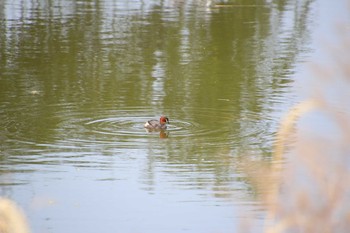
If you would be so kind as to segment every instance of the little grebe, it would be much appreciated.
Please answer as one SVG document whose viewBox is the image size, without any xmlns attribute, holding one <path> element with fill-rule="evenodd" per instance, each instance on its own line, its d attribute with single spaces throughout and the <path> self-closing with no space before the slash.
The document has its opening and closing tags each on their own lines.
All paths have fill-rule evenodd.
<svg viewBox="0 0 350 233">
<path fill-rule="evenodd" d="M 151 120 L 147 121 L 144 125 L 145 128 L 151 130 L 165 130 L 167 127 L 166 123 L 169 123 L 169 119 L 165 116 L 161 116 L 159 121 L 157 120 Z"/>
</svg>

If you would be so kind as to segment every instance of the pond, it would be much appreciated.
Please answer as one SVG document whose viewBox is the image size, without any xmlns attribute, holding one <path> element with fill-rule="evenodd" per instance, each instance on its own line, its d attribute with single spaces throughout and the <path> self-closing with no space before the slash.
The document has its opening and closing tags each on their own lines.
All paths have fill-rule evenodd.
<svg viewBox="0 0 350 233">
<path fill-rule="evenodd" d="M 241 165 L 247 155 L 258 161 L 273 162 L 272 147 L 281 116 L 302 97 L 294 84 L 303 79 L 302 64 L 306 61 L 321 59 L 314 56 L 318 52 L 315 35 L 326 33 L 330 26 L 319 23 L 328 21 L 342 9 L 336 5 L 328 16 L 326 1 L 126 1 L 101 0 L 91 1 L 46 0 L 42 1 L 4 1 L 0 4 L 0 161 L 0 194 L 17 202 L 25 212 L 33 232 L 117 232 L 231 232 L 238 228 L 245 219 L 254 218 L 257 229 L 261 229 L 265 217 L 264 208 L 257 197 L 258 193 Z M 158 119 L 162 115 L 169 117 L 170 123 L 166 131 L 148 133 L 142 126 L 149 119 Z"/>
</svg>

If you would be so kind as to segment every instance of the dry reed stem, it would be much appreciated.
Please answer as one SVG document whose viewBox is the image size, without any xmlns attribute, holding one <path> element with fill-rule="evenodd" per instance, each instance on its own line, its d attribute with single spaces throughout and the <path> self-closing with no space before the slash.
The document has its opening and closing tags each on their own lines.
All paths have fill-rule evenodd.
<svg viewBox="0 0 350 233">
<path fill-rule="evenodd" d="M 17 205 L 12 201 L 8 199 L 4 198 L 0 198 L 0 233 L 28 233 L 30 232 L 26 219 L 24 215 Z"/>
<path fill-rule="evenodd" d="M 317 108 L 319 104 L 316 100 L 306 100 L 292 107 L 286 115 L 282 120 L 278 131 L 276 136 L 276 140 L 274 148 L 274 162 L 272 166 L 270 171 L 267 172 L 270 174 L 270 180 L 275 180 L 270 184 L 271 191 L 268 196 L 266 196 L 265 202 L 268 203 L 268 219 L 275 219 L 278 212 L 279 212 L 278 207 L 276 204 L 276 197 L 278 197 L 279 193 L 280 186 L 283 181 L 282 178 L 282 164 L 283 156 L 285 152 L 286 143 L 288 137 L 292 135 L 294 126 L 296 121 L 305 114 Z M 295 224 L 295 220 L 289 216 L 285 218 L 276 223 L 273 227 L 268 227 L 264 232 L 271 233 L 283 232 L 291 226 Z"/>
<path fill-rule="evenodd" d="M 286 115 L 281 121 L 276 137 L 276 142 L 273 149 L 273 161 L 271 166 L 253 164 L 246 161 L 246 170 L 252 178 L 257 189 L 269 190 L 268 194 L 264 191 L 262 197 L 267 209 L 267 220 L 264 232 L 268 233 L 293 232 L 350 232 L 350 116 L 350 61 L 348 57 L 350 45 L 350 30 L 347 36 L 343 36 L 345 43 L 339 43 L 341 49 L 335 49 L 336 53 L 332 53 L 334 59 L 328 67 L 313 66 L 313 72 L 316 84 L 310 88 L 311 98 L 301 102 L 290 109 Z M 308 131 L 297 126 L 301 119 L 313 115 L 324 115 L 333 130 L 333 134 L 325 135 L 320 134 L 315 131 Z"/>
<path fill-rule="evenodd" d="M 319 104 L 317 101 L 313 100 L 310 99 L 302 102 L 296 105 L 292 108 L 291 109 L 282 120 L 280 124 L 280 127 L 277 133 L 275 146 L 274 147 L 274 153 L 273 153 L 275 162 L 276 161 L 281 161 L 283 157 L 286 140 L 293 132 L 293 127 L 298 118 L 299 118 L 308 112 L 309 112 L 316 109 Z"/>
<path fill-rule="evenodd" d="M 274 160 L 270 174 L 276 182 L 272 184 L 271 192 L 267 201 L 268 219 L 269 223 L 264 230 L 268 233 L 291 232 L 350 232 L 350 160 L 349 156 L 350 150 L 350 110 L 349 106 L 350 94 L 350 60 L 343 56 L 335 58 L 336 66 L 328 69 L 319 68 L 317 73 L 320 77 L 318 87 L 312 93 L 317 94 L 313 98 L 302 102 L 293 107 L 281 122 L 273 154 Z M 293 131 L 298 120 L 311 112 L 325 115 L 336 132 L 332 135 L 319 135 L 315 132 L 306 132 L 299 128 L 300 134 Z M 290 151 L 286 153 L 286 144 L 293 134 L 298 136 Z M 282 164 L 282 160 L 289 156 L 288 163 Z M 328 93 L 332 93 L 330 101 Z"/>
<path fill-rule="evenodd" d="M 275 160 L 270 171 L 266 171 L 271 175 L 270 180 L 275 180 L 272 183 L 271 192 L 266 198 L 268 213 L 268 220 L 275 221 L 265 228 L 265 232 L 269 233 L 288 232 L 347 232 L 350 228 L 350 223 L 349 219 L 350 213 L 350 170 L 348 154 L 350 151 L 349 144 L 350 132 L 349 113 L 340 114 L 331 106 L 321 99 L 316 100 L 308 100 L 294 106 L 282 121 L 280 128 L 277 134 L 277 141 L 274 152 Z M 303 135 L 299 137 L 291 155 L 294 159 L 294 163 L 289 160 L 287 165 L 282 170 L 282 159 L 285 155 L 285 145 L 287 140 L 293 133 L 293 127 L 298 120 L 306 114 L 315 110 L 321 110 L 328 114 L 339 130 L 339 140 L 331 141 L 318 136 L 310 138 Z M 262 185 L 266 185 L 265 180 Z"/>
</svg>

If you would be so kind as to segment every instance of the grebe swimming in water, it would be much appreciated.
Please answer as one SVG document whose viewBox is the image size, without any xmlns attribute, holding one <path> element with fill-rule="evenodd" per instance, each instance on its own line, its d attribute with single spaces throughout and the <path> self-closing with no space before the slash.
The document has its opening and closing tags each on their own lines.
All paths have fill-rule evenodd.
<svg viewBox="0 0 350 233">
<path fill-rule="evenodd" d="M 165 124 L 169 123 L 169 119 L 165 116 L 161 116 L 159 121 L 157 120 L 151 120 L 147 121 L 144 125 L 145 128 L 149 130 L 165 130 L 167 127 L 167 125 Z"/>
</svg>

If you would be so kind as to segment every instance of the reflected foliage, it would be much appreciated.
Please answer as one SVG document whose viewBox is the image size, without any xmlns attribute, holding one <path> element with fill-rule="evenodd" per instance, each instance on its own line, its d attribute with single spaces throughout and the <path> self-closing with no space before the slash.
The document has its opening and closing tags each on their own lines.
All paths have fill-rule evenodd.
<svg viewBox="0 0 350 233">
<path fill-rule="evenodd" d="M 100 117 L 100 112 L 140 107 L 143 115 L 159 114 L 165 112 L 172 118 L 194 123 L 206 133 L 191 132 L 177 137 L 177 132 L 170 133 L 163 149 L 149 148 L 147 154 L 166 154 L 158 160 L 171 164 L 186 164 L 193 169 L 193 163 L 198 174 L 193 176 L 194 180 L 200 179 L 203 170 L 214 174 L 216 180 L 214 185 L 218 187 L 230 180 L 236 157 L 251 149 L 269 153 L 277 119 L 270 117 L 291 100 L 289 94 L 294 68 L 307 50 L 312 1 L 230 1 L 220 2 L 198 1 L 86 1 L 28 1 L 20 5 L 7 0 L 0 4 L 0 102 L 2 151 L 11 154 L 16 144 L 28 149 L 39 145 L 51 145 L 70 137 L 82 139 L 77 145 L 81 151 L 83 141 L 93 142 L 91 132 L 84 131 L 84 122 Z M 139 147 L 138 141 L 121 146 L 126 150 Z M 113 140 L 120 141 L 129 139 L 117 136 Z M 166 171 L 177 173 L 177 169 Z"/>
</svg>

